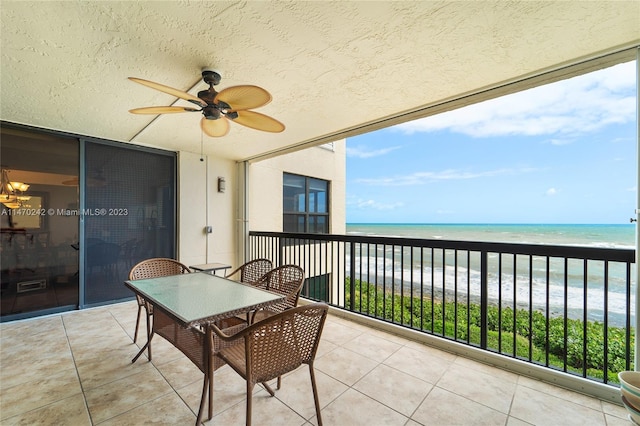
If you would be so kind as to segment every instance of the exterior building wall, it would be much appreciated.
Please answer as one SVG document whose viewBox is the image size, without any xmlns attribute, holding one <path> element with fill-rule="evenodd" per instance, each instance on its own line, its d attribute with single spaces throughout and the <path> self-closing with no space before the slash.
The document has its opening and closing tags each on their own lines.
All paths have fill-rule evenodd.
<svg viewBox="0 0 640 426">
<path fill-rule="evenodd" d="M 330 213 L 330 233 L 337 234 L 344 234 L 346 229 L 346 195 L 346 140 L 342 139 L 331 144 L 333 148 L 329 149 L 324 146 L 310 148 L 300 151 L 257 162 L 251 164 L 249 178 L 249 230 L 283 232 L 283 172 L 291 173 L 330 181 L 329 209 Z"/>
<path fill-rule="evenodd" d="M 242 193 L 239 176 L 241 168 L 235 161 L 206 156 L 200 162 L 200 153 L 180 152 L 178 156 L 178 259 L 188 265 L 216 262 L 228 263 L 234 267 L 242 263 L 242 259 L 237 259 L 237 242 L 240 216 L 238 199 Z M 330 211 L 330 233 L 345 234 L 346 209 L 345 202 L 346 178 L 346 141 L 343 139 L 332 144 L 332 149 L 316 147 L 252 163 L 249 167 L 248 230 L 281 232 L 283 224 L 283 172 L 292 173 L 330 181 L 329 207 Z M 225 192 L 218 192 L 218 177 L 225 179 Z M 212 234 L 205 233 L 205 226 L 212 226 Z"/>
<path fill-rule="evenodd" d="M 236 221 L 235 210 L 237 194 L 235 190 L 236 162 L 231 160 L 225 160 L 209 156 L 204 156 L 204 161 L 200 161 L 200 154 L 180 152 L 178 158 L 179 177 L 178 188 L 178 259 L 188 265 L 218 262 L 235 265 L 235 233 Z M 225 192 L 218 192 L 218 177 L 224 177 L 226 186 Z M 205 226 L 212 226 L 212 233 L 205 233 Z"/>
</svg>

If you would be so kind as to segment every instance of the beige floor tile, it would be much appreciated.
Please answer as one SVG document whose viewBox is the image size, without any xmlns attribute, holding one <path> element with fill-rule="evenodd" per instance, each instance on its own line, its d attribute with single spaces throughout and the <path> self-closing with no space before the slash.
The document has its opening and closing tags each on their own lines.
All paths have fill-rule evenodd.
<svg viewBox="0 0 640 426">
<path fill-rule="evenodd" d="M 195 382 L 202 384 L 204 375 L 193 362 L 184 356 L 173 361 L 155 366 L 174 389 L 179 389 Z"/>
<path fill-rule="evenodd" d="M 22 357 L 10 359 L 2 359 L 0 365 L 0 382 L 3 388 L 12 387 L 22 383 L 29 382 L 48 376 L 55 372 L 76 368 L 70 350 L 66 353 L 52 353 L 42 352 L 34 348 L 32 352 Z"/>
<path fill-rule="evenodd" d="M 602 411 L 606 414 L 614 416 L 625 419 L 628 417 L 628 413 L 626 409 L 622 405 L 611 403 L 612 402 L 601 401 Z M 554 394 L 551 390 L 550 394 Z"/>
<path fill-rule="evenodd" d="M 182 352 L 173 345 L 159 335 L 155 335 L 152 339 L 152 362 L 157 366 L 177 360 L 185 357 Z M 147 340 L 145 336 L 139 336 L 137 346 L 142 347 Z M 146 350 L 143 356 L 144 356 L 146 361 L 147 352 Z"/>
<path fill-rule="evenodd" d="M 517 383 L 518 381 L 519 375 L 505 370 L 498 367 L 477 361 L 462 357 L 457 357 L 454 363 L 457 365 L 469 368 L 492 376 L 498 378 L 507 382 Z"/>
<path fill-rule="evenodd" d="M 384 361 L 384 364 L 406 373 L 420 379 L 428 382 L 434 384 L 439 380 L 453 362 L 453 358 L 448 360 L 436 355 L 431 351 L 425 351 L 417 350 L 407 347 L 403 347 L 394 353 L 394 354 Z"/>
<path fill-rule="evenodd" d="M 327 353 L 339 347 L 338 345 L 328 341 L 329 340 L 323 339 L 321 337 L 316 354 L 316 359 L 321 357 Z"/>
<path fill-rule="evenodd" d="M 505 425 L 507 419 L 507 415 L 475 402 L 440 388 L 434 387 L 425 400 L 411 417 L 423 425 L 474 425 L 501 426 Z M 557 422 L 552 424 L 562 424 Z"/>
<path fill-rule="evenodd" d="M 115 417 L 172 392 L 171 388 L 161 375 L 154 369 L 148 369 L 148 370 L 89 390 L 85 392 L 88 406 L 94 423 L 99 423 L 108 419 Z"/>
<path fill-rule="evenodd" d="M 189 425 L 195 423 L 196 415 L 191 411 L 180 397 L 174 393 L 170 393 L 104 422 L 99 426 L 136 426 L 144 424 L 153 424 L 159 426 L 166 426 Z"/>
<path fill-rule="evenodd" d="M 349 386 L 354 384 L 371 370 L 376 367 L 377 362 L 349 350 L 339 347 L 320 358 L 315 361 L 315 368 L 320 371 Z"/>
<path fill-rule="evenodd" d="M 357 426 L 382 425 L 387 426 L 404 425 L 408 420 L 408 418 L 386 406 L 379 403 L 367 396 L 353 389 L 349 389 L 326 407 L 321 412 L 323 424 L 330 425 L 346 425 Z M 315 425 L 315 418 L 313 422 Z"/>
<path fill-rule="evenodd" d="M 363 333 L 343 345 L 344 348 L 348 349 L 367 357 L 377 362 L 382 362 L 403 346 L 401 345 L 368 333 Z"/>
<path fill-rule="evenodd" d="M 350 341 L 359 335 L 363 333 L 361 330 L 357 330 L 339 323 L 327 321 L 324 326 L 322 336 L 322 340 L 326 340 L 335 344 L 340 345 L 344 344 Z"/>
<path fill-rule="evenodd" d="M 306 420 L 300 416 L 284 404 L 278 399 L 269 395 L 266 391 L 261 391 L 253 395 L 252 406 L 252 423 L 257 425 L 274 426 L 290 425 L 294 426 L 306 424 Z M 230 426 L 244 426 L 246 417 L 246 401 L 244 400 L 214 416 L 211 421 L 205 424 L 215 426 L 219 425 Z"/>
<path fill-rule="evenodd" d="M 600 411 L 588 408 L 582 405 L 578 404 L 523 386 L 519 385 L 516 390 L 513 403 L 511 408 L 510 415 L 527 422 L 538 425 L 557 424 L 558 419 L 562 419 L 562 424 L 568 426 L 573 425 L 588 426 L 592 425 L 599 426 L 605 426 L 605 421 L 604 414 Z"/>
<path fill-rule="evenodd" d="M 602 402 L 595 398 L 576 392 L 565 389 L 537 380 L 522 376 L 518 380 L 519 385 L 531 388 L 554 396 L 555 397 L 564 399 L 573 403 L 576 403 L 595 410 L 602 410 Z M 622 406 L 618 406 L 619 410 L 624 410 Z"/>
<path fill-rule="evenodd" d="M 529 423 L 513 417 L 509 417 L 507 421 L 507 425 L 505 426 L 531 426 L 531 423 Z"/>
<path fill-rule="evenodd" d="M 92 425 L 85 403 L 83 395 L 75 395 L 70 397 L 45 406 L 41 408 L 31 411 L 3 420 L 3 426 L 23 425 L 36 426 L 67 425 L 79 426 Z"/>
<path fill-rule="evenodd" d="M 476 370 L 469 368 L 460 366 L 454 363 L 445 373 L 437 383 L 437 386 L 456 394 L 477 402 L 500 412 L 508 414 L 511 403 L 516 387 L 516 383 Z"/>
<path fill-rule="evenodd" d="M 407 339 L 399 335 L 393 333 L 374 329 L 370 327 L 367 333 L 384 339 L 401 345 L 403 346 L 407 343 Z"/>
<path fill-rule="evenodd" d="M 3 339 L 16 339 L 21 340 L 26 338 L 29 336 L 48 335 L 59 332 L 64 332 L 62 325 L 62 321 L 60 316 L 51 316 L 53 317 L 40 318 L 4 323 L 0 323 L 0 344 Z"/>
<path fill-rule="evenodd" d="M 214 416 L 245 400 L 246 394 L 246 383 L 237 373 L 227 366 L 223 366 L 214 372 L 213 410 Z M 193 412 L 198 412 L 202 394 L 202 381 L 197 381 L 176 391 L 180 396 L 186 402 Z M 261 388 L 257 385 L 254 393 L 260 392 Z"/>
<path fill-rule="evenodd" d="M 316 375 L 324 425 L 404 425 L 408 426 L 465 424 L 521 426 L 532 425 L 630 425 L 626 411 L 621 405 L 596 399 L 446 352 L 428 345 L 329 315 L 316 358 Z M 150 422 L 168 425 L 193 424 L 199 406 L 202 389 L 202 373 L 179 351 L 159 336 L 154 337 L 153 362 L 148 361 L 145 353 L 134 365 L 130 361 L 147 339 L 142 332 L 137 345 L 132 342 L 137 306 L 133 300 L 124 303 L 29 320 L 0 324 L 0 413 L 2 425 L 135 425 Z M 254 388 L 254 424 L 317 425 L 308 367 L 303 366 L 283 378 L 283 386 L 273 399 L 259 384 Z M 245 425 L 246 384 L 242 378 L 226 365 L 215 372 L 213 405 L 215 415 L 210 425 Z"/>
<path fill-rule="evenodd" d="M 405 346 L 412 349 L 428 353 L 432 356 L 448 361 L 453 362 L 459 357 L 455 354 L 436 348 L 424 343 L 412 340 L 407 340 Z"/>
<path fill-rule="evenodd" d="M 56 371 L 50 374 L 29 382 L 22 383 L 13 387 L 6 388 L 3 386 L 0 390 L 0 419 L 4 419 L 22 413 L 43 407 L 59 400 L 67 398 L 74 395 L 82 395 L 82 392 L 75 368 L 66 370 Z"/>
<path fill-rule="evenodd" d="M 82 385 L 85 390 L 92 389 L 123 378 L 143 372 L 155 370 L 154 366 L 142 357 L 135 363 L 130 362 L 136 352 L 135 347 L 128 347 L 126 348 L 117 348 L 94 353 L 91 358 L 79 360 L 77 364 L 77 369 Z"/>
<path fill-rule="evenodd" d="M 633 423 L 628 417 L 623 419 L 612 415 L 607 414 L 605 415 L 606 425 L 609 426 L 631 426 L 635 425 Z"/>
<path fill-rule="evenodd" d="M 431 384 L 388 366 L 380 364 L 373 370 L 354 385 L 353 388 L 389 407 L 409 417 L 420 404 L 433 387 Z"/>
<path fill-rule="evenodd" d="M 315 407 L 309 369 L 305 364 L 292 373 L 283 377 L 281 389 L 276 391 L 276 397 L 305 419 L 311 419 L 315 414 Z M 319 400 L 321 409 L 329 404 L 337 398 L 349 388 L 346 385 L 316 369 L 315 374 Z"/>
</svg>

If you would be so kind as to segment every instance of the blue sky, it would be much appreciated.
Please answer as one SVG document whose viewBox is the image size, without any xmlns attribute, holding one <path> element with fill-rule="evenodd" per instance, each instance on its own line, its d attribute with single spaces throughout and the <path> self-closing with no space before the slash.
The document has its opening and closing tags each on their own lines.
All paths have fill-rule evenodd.
<svg viewBox="0 0 640 426">
<path fill-rule="evenodd" d="M 347 223 L 627 223 L 634 214 L 636 198 L 636 100 L 635 61 L 592 73 L 374 132 L 347 139 Z"/>
</svg>

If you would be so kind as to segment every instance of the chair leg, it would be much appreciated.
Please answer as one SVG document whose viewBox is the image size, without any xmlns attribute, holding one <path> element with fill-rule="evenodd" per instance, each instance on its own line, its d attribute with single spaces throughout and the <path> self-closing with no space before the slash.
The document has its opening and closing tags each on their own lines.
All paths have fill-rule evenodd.
<svg viewBox="0 0 640 426">
<path fill-rule="evenodd" d="M 249 382 L 251 381 L 247 380 L 247 392 L 246 413 L 246 426 L 251 426 L 252 406 L 252 393 L 254 385 Z"/>
<path fill-rule="evenodd" d="M 138 305 L 137 317 L 134 335 L 134 343 L 136 343 L 137 339 L 139 326 L 142 309 L 142 305 Z"/>
<path fill-rule="evenodd" d="M 320 410 L 320 405 L 319 401 L 317 388 L 315 380 L 315 376 L 314 372 L 313 363 L 309 364 L 309 368 L 313 392 L 318 426 L 322 426 L 322 422 Z"/>
<path fill-rule="evenodd" d="M 282 377 L 280 376 L 278 376 L 277 381 L 277 390 L 280 390 L 281 386 Z"/>
<path fill-rule="evenodd" d="M 275 396 L 275 393 L 271 387 L 265 382 L 261 382 L 261 383 L 265 389 L 269 392 L 272 397 Z"/>
<path fill-rule="evenodd" d="M 208 389 L 209 394 L 209 398 L 208 417 L 209 421 L 212 417 L 213 411 L 213 403 L 214 381 L 214 364 L 213 355 L 210 349 L 209 352 L 208 366 L 209 374 L 209 391 Z"/>
<path fill-rule="evenodd" d="M 149 307 L 145 306 L 147 319 L 147 328 L 148 344 L 147 348 L 148 352 L 148 360 L 150 361 L 152 360 L 151 343 L 151 327 L 152 315 L 150 314 Z"/>
</svg>

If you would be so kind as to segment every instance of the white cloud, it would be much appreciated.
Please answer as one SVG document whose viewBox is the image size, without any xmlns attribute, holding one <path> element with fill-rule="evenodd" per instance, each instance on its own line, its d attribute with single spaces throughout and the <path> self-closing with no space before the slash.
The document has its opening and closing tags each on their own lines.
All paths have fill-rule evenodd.
<svg viewBox="0 0 640 426">
<path fill-rule="evenodd" d="M 575 141 L 572 139 L 563 139 L 553 138 L 548 141 L 550 144 L 558 146 L 563 145 L 567 145 L 572 143 Z"/>
<path fill-rule="evenodd" d="M 405 206 L 404 203 L 400 202 L 390 203 L 384 203 L 370 199 L 364 200 L 366 199 L 358 199 L 348 204 L 354 205 L 358 209 L 391 210 Z"/>
<path fill-rule="evenodd" d="M 346 149 L 346 153 L 348 157 L 369 158 L 384 155 L 395 150 L 400 148 L 400 146 L 391 147 L 375 150 L 367 150 L 367 148 L 362 146 L 350 147 L 348 146 Z"/>
<path fill-rule="evenodd" d="M 409 134 L 417 132 L 432 132 L 446 130 L 479 138 L 483 137 L 517 135 L 556 135 L 555 141 L 600 129 L 612 123 L 624 123 L 635 120 L 635 62 L 629 62 L 596 72 L 490 100 L 438 115 L 395 126 L 393 129 Z"/>
<path fill-rule="evenodd" d="M 553 188 L 549 188 L 546 192 L 546 195 L 549 196 L 553 196 L 557 195 L 558 191 L 557 189 L 552 187 Z"/>
<path fill-rule="evenodd" d="M 392 176 L 394 177 L 366 178 L 356 179 L 356 182 L 370 185 L 387 186 L 396 186 L 419 185 L 431 182 L 450 180 L 464 180 L 473 179 L 503 175 L 513 175 L 531 172 L 537 170 L 533 168 L 511 169 L 500 169 L 477 172 L 462 171 L 454 169 L 450 169 L 437 172 L 418 172 L 406 175 Z"/>
</svg>

